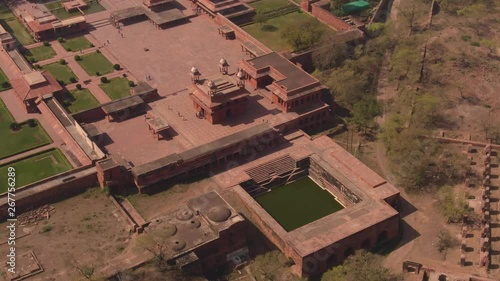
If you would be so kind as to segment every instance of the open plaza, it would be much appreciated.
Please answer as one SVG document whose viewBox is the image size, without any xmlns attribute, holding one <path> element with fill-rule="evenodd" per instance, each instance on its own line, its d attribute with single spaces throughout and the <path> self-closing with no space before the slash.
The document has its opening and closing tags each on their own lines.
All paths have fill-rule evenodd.
<svg viewBox="0 0 500 281">
<path fill-rule="evenodd" d="M 57 212 L 41 214 L 48 221 L 28 220 L 18 229 L 23 235 L 18 247 L 24 268 L 16 275 L 6 274 L 10 280 L 71 280 L 80 273 L 74 262 L 92 267 L 100 277 L 115 278 L 120 273 L 143 265 L 153 258 L 151 253 L 136 250 L 141 237 L 160 232 L 166 244 L 165 259 L 169 264 L 194 274 L 207 276 L 241 267 L 258 251 L 249 234 L 255 228 L 289 260 L 290 272 L 300 277 L 316 277 L 343 261 L 359 249 L 373 250 L 385 247 L 400 238 L 399 191 L 327 136 L 311 137 L 307 132 L 317 132 L 332 127 L 335 110 L 325 86 L 303 69 L 301 58 L 290 59 L 291 48 L 283 41 L 272 39 L 290 22 L 313 19 L 326 31 L 348 37 L 362 37 L 363 33 L 352 20 L 323 14 L 324 1 L 258 1 L 254 2 L 223 0 L 107 0 L 95 1 L 74 0 L 44 2 L 8 1 L 0 6 L 0 37 L 3 49 L 0 55 L 0 145 L 0 181 L 5 182 L 8 168 L 14 167 L 17 175 L 16 198 L 18 212 L 28 212 L 53 202 Z M 251 18 L 260 12 L 274 15 L 267 23 L 277 29 L 266 34 Z M 8 206 L 6 189 L 1 188 L 0 215 L 6 219 Z M 8 246 L 0 243 L 2 252 Z"/>
</svg>

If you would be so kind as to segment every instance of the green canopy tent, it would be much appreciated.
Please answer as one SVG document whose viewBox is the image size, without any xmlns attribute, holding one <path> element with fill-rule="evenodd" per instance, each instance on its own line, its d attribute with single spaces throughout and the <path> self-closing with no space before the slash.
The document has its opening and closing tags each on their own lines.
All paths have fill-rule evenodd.
<svg viewBox="0 0 500 281">
<path fill-rule="evenodd" d="M 350 14 L 360 12 L 369 9 L 369 3 L 365 1 L 359 0 L 357 1 L 349 2 L 349 3 L 342 5 L 342 9 L 346 14 Z"/>
</svg>

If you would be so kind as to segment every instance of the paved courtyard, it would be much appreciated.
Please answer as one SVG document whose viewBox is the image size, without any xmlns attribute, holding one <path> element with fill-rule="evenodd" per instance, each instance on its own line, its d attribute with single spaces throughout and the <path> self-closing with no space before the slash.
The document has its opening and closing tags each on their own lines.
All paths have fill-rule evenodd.
<svg viewBox="0 0 500 281">
<path fill-rule="evenodd" d="M 115 58 L 139 80 L 145 80 L 148 74 L 151 78 L 150 83 L 159 89 L 160 95 L 164 95 L 184 89 L 190 84 L 190 69 L 194 64 L 205 78 L 219 73 L 219 60 L 224 56 L 230 65 L 230 72 L 235 72 L 238 62 L 242 59 L 246 58 L 245 53 L 241 51 L 240 41 L 234 40 L 225 40 L 218 34 L 217 25 L 207 16 L 203 15 L 190 19 L 190 22 L 178 25 L 162 30 L 157 29 L 148 21 L 125 26 L 121 29 L 122 37 L 117 29 L 111 25 L 102 26 L 91 32 L 92 36 L 103 45 L 106 41 L 105 49 L 109 51 Z M 150 50 L 145 52 L 144 47 Z"/>
</svg>

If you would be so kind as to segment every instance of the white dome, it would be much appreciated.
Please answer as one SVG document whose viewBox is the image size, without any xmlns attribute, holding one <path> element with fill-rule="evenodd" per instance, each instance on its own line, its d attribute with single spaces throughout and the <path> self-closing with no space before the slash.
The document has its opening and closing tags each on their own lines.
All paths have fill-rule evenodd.
<svg viewBox="0 0 500 281">
<path fill-rule="evenodd" d="M 208 87 L 212 89 L 215 88 L 216 88 L 216 86 L 214 82 L 212 81 L 214 80 L 209 80 L 207 84 Z"/>
<path fill-rule="evenodd" d="M 191 72 L 194 74 L 195 74 L 199 73 L 198 69 L 194 66 L 191 68 Z"/>
<path fill-rule="evenodd" d="M 228 65 L 228 64 L 225 58 L 223 58 L 220 60 L 220 64 L 224 66 Z"/>
<path fill-rule="evenodd" d="M 245 75 L 241 69 L 240 69 L 237 74 L 237 77 L 241 79 L 244 78 Z"/>
</svg>

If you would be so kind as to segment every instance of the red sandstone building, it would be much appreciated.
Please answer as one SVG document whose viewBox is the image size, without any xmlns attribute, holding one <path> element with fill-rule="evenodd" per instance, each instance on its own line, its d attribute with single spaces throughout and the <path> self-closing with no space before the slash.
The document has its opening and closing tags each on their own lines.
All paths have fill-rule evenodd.
<svg viewBox="0 0 500 281">
<path fill-rule="evenodd" d="M 42 96 L 54 94 L 61 92 L 63 88 L 59 84 L 53 76 L 47 71 L 35 71 L 30 73 L 26 74 L 21 78 L 12 80 L 12 85 L 18 97 L 25 107 L 28 112 L 37 112 L 37 105 L 41 100 Z"/>
<path fill-rule="evenodd" d="M 248 103 L 247 97 L 250 93 L 244 88 L 243 77 L 241 71 L 238 78 L 238 75 L 222 75 L 214 79 L 208 79 L 201 83 L 198 82 L 194 83 L 192 93 L 189 95 L 193 102 L 197 117 L 207 119 L 210 123 L 215 124 L 220 123 L 224 120 L 233 116 L 244 114 L 246 110 Z"/>
<path fill-rule="evenodd" d="M 146 232 L 150 231 L 159 230 L 167 241 L 168 249 L 166 255 L 167 262 L 191 273 L 204 274 L 227 268 L 229 269 L 241 263 L 248 257 L 248 251 L 246 240 L 244 219 L 226 202 L 216 192 L 212 191 L 188 201 L 186 205 L 175 211 L 152 220 L 151 224 L 146 228 Z"/>
</svg>

